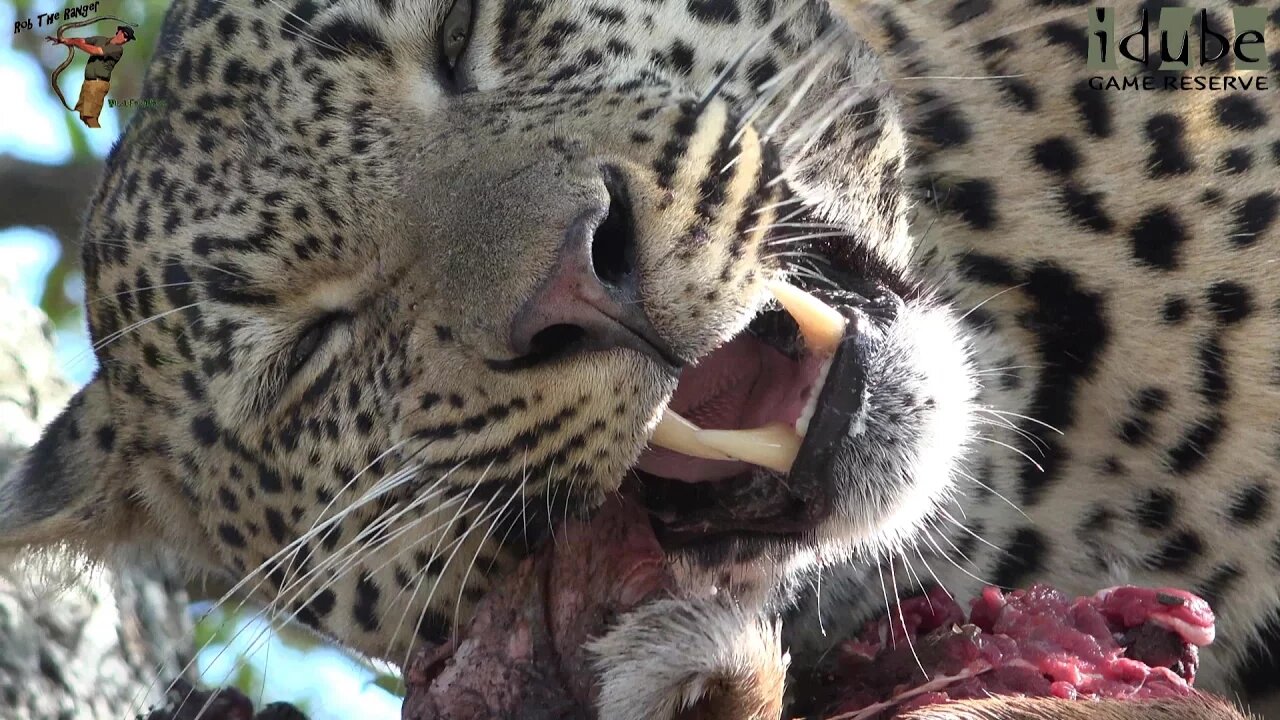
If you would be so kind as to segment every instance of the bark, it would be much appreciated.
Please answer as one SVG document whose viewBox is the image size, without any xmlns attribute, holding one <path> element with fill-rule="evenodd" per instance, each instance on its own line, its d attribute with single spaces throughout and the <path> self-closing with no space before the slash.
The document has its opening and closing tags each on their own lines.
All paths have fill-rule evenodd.
<svg viewBox="0 0 1280 720">
<path fill-rule="evenodd" d="M 60 165 L 49 165 L 25 161 L 11 156 L 0 155 L 0 188 L 6 188 L 0 196 L 0 229 L 16 226 L 24 226 L 47 229 L 57 237 L 66 253 L 73 257 L 77 251 L 80 226 L 91 195 L 91 190 L 97 182 L 103 166 L 99 160 L 73 162 Z"/>
<path fill-rule="evenodd" d="M 0 565 L 0 716 L 8 720 L 120 720 L 133 717 L 159 698 L 169 681 L 181 674 L 188 658 L 191 634 L 183 588 L 160 568 L 124 567 L 86 571 L 69 567 L 49 568 L 29 557 L 20 557 Z M 70 395 L 70 389 L 57 373 L 51 343 L 51 331 L 43 315 L 0 285 L 0 478 L 8 471 Z"/>
</svg>

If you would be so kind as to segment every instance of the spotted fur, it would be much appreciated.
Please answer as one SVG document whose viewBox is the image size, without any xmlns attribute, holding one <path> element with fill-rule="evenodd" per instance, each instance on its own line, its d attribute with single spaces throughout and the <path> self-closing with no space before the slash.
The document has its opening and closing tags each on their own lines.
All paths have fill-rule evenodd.
<svg viewBox="0 0 1280 720">
<path fill-rule="evenodd" d="M 488 588 L 565 514 L 589 512 L 633 466 L 676 381 L 662 362 L 623 349 L 538 361 L 514 347 L 511 325 L 553 267 L 574 220 L 611 203 L 601 166 L 624 178 L 644 310 L 674 366 L 694 361 L 740 330 L 767 303 L 764 281 L 789 274 L 827 278 L 786 227 L 792 208 L 839 236 L 825 247 L 898 291 L 905 304 L 869 366 L 870 417 L 864 442 L 842 462 L 839 511 L 800 550 L 687 560 L 686 581 L 730 575 L 729 588 L 813 581 L 812 567 L 854 557 L 857 566 L 828 568 L 820 623 L 803 597 L 788 633 L 799 657 L 824 650 L 817 635 L 884 603 L 873 566 L 903 593 L 931 574 L 960 594 L 973 593 L 979 578 L 1010 586 L 1041 578 L 1078 593 L 1117 581 L 1191 586 L 1218 608 L 1221 639 L 1206 655 L 1205 687 L 1259 698 L 1275 689 L 1280 628 L 1280 515 L 1274 469 L 1280 443 L 1280 287 L 1268 264 L 1276 257 L 1280 131 L 1275 93 L 1144 93 L 1140 101 L 1083 87 L 1086 7 L 1073 2 L 835 0 L 838 22 L 823 3 L 729 0 L 480 0 L 460 66 L 441 68 L 439 28 L 452 3 L 441 0 L 176 0 L 145 90 L 167 104 L 138 114 L 113 152 L 83 235 L 89 318 L 101 368 L 0 492 L 0 537 L 9 547 L 66 542 L 101 553 L 118 544 L 171 548 L 196 568 L 235 576 L 275 609 L 368 654 L 401 660 L 416 641 L 442 642 Z M 1270 13 L 1268 48 L 1280 48 L 1280 10 Z"/>
<path fill-rule="evenodd" d="M 918 199 L 913 226 L 956 273 L 951 282 L 978 355 L 983 381 L 978 401 L 989 423 L 981 434 L 1008 447 L 983 442 L 964 460 L 963 496 L 942 513 L 920 548 L 897 555 L 896 575 L 935 576 L 964 597 L 985 581 L 1013 588 L 1041 579 L 1080 595 L 1120 582 L 1188 587 L 1208 599 L 1218 615 L 1219 638 L 1203 654 L 1202 687 L 1244 699 L 1266 713 L 1280 713 L 1280 583 L 1280 524 L 1275 466 L 1280 450 L 1280 290 L 1270 267 L 1280 246 L 1280 96 L 1273 92 L 1128 92 L 1090 89 L 1085 59 L 1087 14 L 1079 3 L 938 2 L 936 13 L 851 0 L 836 4 L 896 78 L 919 78 L 904 86 L 904 117 L 915 146 L 908 166 Z M 884 607 L 877 574 L 839 570 L 819 593 L 842 612 L 821 612 L 831 638 L 850 615 L 842 600 Z M 1273 89 L 1280 66 L 1280 9 L 1270 7 L 1267 38 Z M 812 649 L 828 645 L 801 620 L 795 643 Z M 1203 2 L 1219 28 L 1230 27 L 1228 4 Z M 1118 16 L 1136 22 L 1138 3 L 1119 3 Z M 815 596 L 800 604 L 806 620 L 817 621 Z M 1234 74 L 1222 62 L 1191 74 Z M 958 563 L 928 557 L 941 548 Z"/>
</svg>

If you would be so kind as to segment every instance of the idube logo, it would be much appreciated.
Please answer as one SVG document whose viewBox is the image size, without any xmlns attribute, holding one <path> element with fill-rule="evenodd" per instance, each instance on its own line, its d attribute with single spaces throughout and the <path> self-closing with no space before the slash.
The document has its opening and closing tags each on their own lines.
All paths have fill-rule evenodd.
<svg viewBox="0 0 1280 720">
<path fill-rule="evenodd" d="M 1265 73 L 1270 70 L 1264 33 L 1266 18 L 1265 7 L 1233 7 L 1231 14 L 1234 27 L 1226 27 L 1223 21 L 1216 23 L 1206 10 L 1187 7 L 1165 7 L 1160 9 L 1155 29 L 1147 9 L 1143 8 L 1136 17 L 1119 17 L 1114 7 L 1102 7 L 1089 9 L 1087 68 L 1091 70 L 1113 70 L 1114 74 L 1092 76 L 1088 82 L 1096 89 L 1179 90 L 1271 90 L 1271 80 Z M 1211 75 L 1194 72 L 1208 65 L 1225 62 L 1236 71 L 1257 71 L 1257 74 Z M 1159 74 L 1125 75 L 1130 68 L 1135 72 L 1142 68 L 1166 71 Z M 1135 28 L 1116 26 L 1130 20 L 1137 20 Z"/>
</svg>

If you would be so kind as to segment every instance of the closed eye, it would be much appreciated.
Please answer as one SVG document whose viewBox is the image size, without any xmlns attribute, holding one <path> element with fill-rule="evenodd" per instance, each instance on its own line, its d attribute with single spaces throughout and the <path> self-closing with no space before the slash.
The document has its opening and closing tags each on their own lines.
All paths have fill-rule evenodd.
<svg viewBox="0 0 1280 720">
<path fill-rule="evenodd" d="M 292 349 L 288 373 L 291 378 L 304 368 L 308 363 L 325 345 L 337 328 L 349 321 L 351 316 L 345 312 L 334 312 L 326 315 L 311 323 L 299 336 Z"/>
<path fill-rule="evenodd" d="M 471 38 L 474 20 L 475 0 L 454 0 L 440 27 L 438 42 L 440 69 L 451 89 L 458 93 L 466 89 L 467 84 L 462 72 L 462 61 Z"/>
</svg>

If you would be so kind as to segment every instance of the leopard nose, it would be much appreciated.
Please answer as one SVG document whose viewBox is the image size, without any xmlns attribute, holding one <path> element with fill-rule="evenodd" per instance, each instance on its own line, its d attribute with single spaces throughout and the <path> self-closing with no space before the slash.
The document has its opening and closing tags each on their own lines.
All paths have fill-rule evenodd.
<svg viewBox="0 0 1280 720">
<path fill-rule="evenodd" d="M 606 169 L 603 176 L 608 193 L 608 206 L 589 209 L 572 222 L 566 231 L 550 275 L 515 314 L 510 330 L 510 345 L 521 366 L 530 366 L 577 354 L 623 348 L 639 352 L 674 373 L 682 364 L 649 321 L 644 309 L 638 265 L 634 216 L 624 184 L 617 173 Z"/>
</svg>

